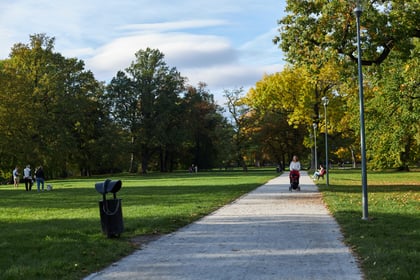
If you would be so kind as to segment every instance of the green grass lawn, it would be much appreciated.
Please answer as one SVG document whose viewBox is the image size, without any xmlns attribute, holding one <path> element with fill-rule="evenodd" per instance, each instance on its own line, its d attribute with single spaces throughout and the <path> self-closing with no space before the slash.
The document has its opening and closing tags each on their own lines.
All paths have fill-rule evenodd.
<svg viewBox="0 0 420 280">
<path fill-rule="evenodd" d="M 26 192 L 22 183 L 17 191 L 12 185 L 0 185 L 0 198 L 0 279 L 79 279 L 108 265 L 137 249 L 130 239 L 139 235 L 162 234 L 171 232 L 209 213 L 266 182 L 277 174 L 273 170 L 262 169 L 248 172 L 202 172 L 195 174 L 183 173 L 161 174 L 152 174 L 144 176 L 134 176 L 126 175 L 113 178 L 122 180 L 122 189 L 117 193 L 117 197 L 122 199 L 122 208 L 125 231 L 120 238 L 108 239 L 101 231 L 98 201 L 103 198 L 94 188 L 95 182 L 101 182 L 106 178 L 90 178 L 50 181 L 54 188 L 52 192 Z"/>
<path fill-rule="evenodd" d="M 420 172 L 368 172 L 368 221 L 362 220 L 362 201 L 361 170 L 333 170 L 330 174 L 330 185 L 328 189 L 321 180 L 319 185 L 322 192 L 324 200 L 340 225 L 345 236 L 345 241 L 360 257 L 361 265 L 367 279 L 420 279 Z"/>
</svg>

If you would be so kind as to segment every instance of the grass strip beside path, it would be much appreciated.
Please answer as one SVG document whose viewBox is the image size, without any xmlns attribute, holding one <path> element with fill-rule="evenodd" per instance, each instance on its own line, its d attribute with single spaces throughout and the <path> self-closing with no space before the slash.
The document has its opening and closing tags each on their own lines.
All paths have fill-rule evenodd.
<svg viewBox="0 0 420 280">
<path fill-rule="evenodd" d="M 330 174 L 330 187 L 328 188 L 320 181 L 319 186 L 328 207 L 342 228 L 346 243 L 355 251 L 360 258 L 362 268 L 367 279 L 400 279 L 420 279 L 420 172 L 368 172 L 368 197 L 369 221 L 362 220 L 362 198 L 361 175 L 360 170 L 333 170 Z"/>
</svg>

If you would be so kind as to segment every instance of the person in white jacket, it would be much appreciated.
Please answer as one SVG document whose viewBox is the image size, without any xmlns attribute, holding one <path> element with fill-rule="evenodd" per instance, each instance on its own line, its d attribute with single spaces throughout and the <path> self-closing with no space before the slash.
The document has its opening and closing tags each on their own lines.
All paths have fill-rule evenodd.
<svg viewBox="0 0 420 280">
<path fill-rule="evenodd" d="M 294 170 L 299 171 L 300 171 L 301 167 L 300 163 L 297 156 L 295 155 L 294 155 L 289 167 L 290 171 Z"/>
<path fill-rule="evenodd" d="M 23 177 L 25 185 L 26 192 L 27 191 L 31 191 L 32 187 L 32 179 L 30 165 L 27 165 L 25 169 L 23 171 Z"/>
<path fill-rule="evenodd" d="M 292 174 L 294 174 L 298 175 L 298 185 L 299 183 L 300 174 L 299 172 L 301 168 L 301 166 L 297 156 L 295 155 L 294 155 L 289 167 L 290 173 L 289 172 L 290 183 L 292 183 Z"/>
</svg>

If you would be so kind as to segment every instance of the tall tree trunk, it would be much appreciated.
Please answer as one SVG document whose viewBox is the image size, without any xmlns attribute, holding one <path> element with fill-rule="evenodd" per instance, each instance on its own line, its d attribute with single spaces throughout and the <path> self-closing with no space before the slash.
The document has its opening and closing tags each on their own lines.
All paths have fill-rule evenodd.
<svg viewBox="0 0 420 280">
<path fill-rule="evenodd" d="M 160 148 L 159 153 L 160 168 L 160 172 L 167 172 L 168 170 L 168 153 L 165 148 Z"/>
<path fill-rule="evenodd" d="M 410 138 L 406 140 L 405 151 L 400 153 L 401 166 L 400 166 L 399 170 L 404 171 L 409 171 L 409 167 L 408 165 L 410 152 L 411 142 L 411 138 Z"/>
<path fill-rule="evenodd" d="M 142 153 L 141 162 L 142 174 L 147 174 L 148 165 L 149 159 L 149 155 L 146 151 Z"/>
<path fill-rule="evenodd" d="M 133 135 L 131 138 L 131 149 L 130 158 L 129 173 L 133 173 L 137 172 L 137 168 L 135 168 L 135 152 L 134 146 L 135 142 L 135 138 Z"/>
<path fill-rule="evenodd" d="M 353 168 L 356 168 L 357 166 L 355 155 L 354 150 L 351 146 L 349 148 L 351 152 L 352 161 L 353 165 Z"/>
</svg>

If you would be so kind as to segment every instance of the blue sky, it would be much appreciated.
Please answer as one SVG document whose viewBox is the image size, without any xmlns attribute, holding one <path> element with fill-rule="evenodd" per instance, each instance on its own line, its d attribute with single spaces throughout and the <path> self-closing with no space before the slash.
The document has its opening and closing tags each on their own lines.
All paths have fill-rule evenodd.
<svg viewBox="0 0 420 280">
<path fill-rule="evenodd" d="M 127 68 L 133 60 L 135 51 L 149 47 L 158 49 L 165 54 L 165 60 L 169 67 L 175 67 L 189 80 L 189 84 L 196 86 L 198 82 L 206 82 L 212 94 L 220 95 L 224 89 L 243 87 L 246 91 L 265 75 L 281 71 L 284 64 L 282 53 L 272 42 L 272 38 L 277 34 L 277 20 L 284 16 L 285 0 L 214 0 L 210 1 L 196 0 L 18 0 L 0 0 L 0 59 L 8 58 L 12 45 L 19 42 L 28 43 L 30 34 L 43 33 L 56 38 L 55 49 L 66 57 L 76 57 L 85 61 L 86 68 L 92 71 L 97 79 L 108 82 L 118 71 Z"/>
</svg>

